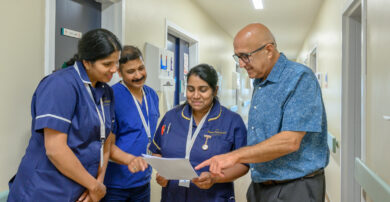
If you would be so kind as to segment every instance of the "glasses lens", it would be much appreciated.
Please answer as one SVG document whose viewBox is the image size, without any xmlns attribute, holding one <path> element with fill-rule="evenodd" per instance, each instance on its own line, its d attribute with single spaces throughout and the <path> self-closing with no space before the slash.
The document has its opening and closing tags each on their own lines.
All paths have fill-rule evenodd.
<svg viewBox="0 0 390 202">
<path fill-rule="evenodd" d="M 248 63 L 249 62 L 249 58 L 248 55 L 242 54 L 244 55 L 239 56 L 237 55 L 233 55 L 233 57 L 236 63 L 239 64 L 239 60 L 241 59 L 244 63 Z"/>
<path fill-rule="evenodd" d="M 233 55 L 233 58 L 238 65 L 239 62 L 239 57 L 237 55 Z"/>
</svg>

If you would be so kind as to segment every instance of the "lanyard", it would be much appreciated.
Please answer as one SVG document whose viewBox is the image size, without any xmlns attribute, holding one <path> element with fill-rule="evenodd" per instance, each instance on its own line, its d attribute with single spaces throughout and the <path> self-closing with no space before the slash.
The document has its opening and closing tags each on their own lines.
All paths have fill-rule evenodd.
<svg viewBox="0 0 390 202">
<path fill-rule="evenodd" d="M 187 133 L 186 149 L 185 158 L 188 159 L 190 158 L 190 154 L 194 143 L 200 131 L 204 124 L 205 120 L 206 120 L 208 115 L 212 108 L 212 105 L 209 110 L 206 114 L 201 120 L 194 133 L 195 134 L 192 134 L 193 118 L 193 113 L 191 114 L 191 118 L 189 124 L 188 135 Z M 179 186 L 188 187 L 189 187 L 190 183 L 190 181 L 188 180 L 180 180 L 179 182 Z"/>
<path fill-rule="evenodd" d="M 99 118 L 100 126 L 100 139 L 101 143 L 100 154 L 100 166 L 103 167 L 103 155 L 104 151 L 105 133 L 105 115 L 102 98 L 100 98 L 100 105 L 102 113 L 103 114 L 101 114 L 93 97 L 93 95 L 91 89 L 92 88 L 88 83 L 84 83 L 87 90 L 94 104 Z M 76 62 L 74 65 L 74 66 L 80 77 L 81 79 L 81 76 Z"/>
<path fill-rule="evenodd" d="M 147 124 L 146 121 L 139 104 L 137 100 L 133 94 L 131 92 L 129 88 L 125 85 L 123 81 L 119 82 L 126 87 L 131 95 L 134 101 L 140 117 L 146 133 L 148 138 L 148 142 L 147 149 L 147 151 L 151 141 L 151 136 L 150 127 L 149 118 L 148 107 L 147 98 L 143 89 L 142 90 L 143 94 L 143 98 L 145 101 L 146 110 L 148 119 L 148 120 Z"/>
</svg>

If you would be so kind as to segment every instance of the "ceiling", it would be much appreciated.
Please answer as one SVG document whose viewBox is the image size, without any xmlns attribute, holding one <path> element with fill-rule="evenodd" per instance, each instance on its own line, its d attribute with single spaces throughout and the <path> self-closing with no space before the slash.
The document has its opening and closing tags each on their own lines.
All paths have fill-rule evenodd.
<svg viewBox="0 0 390 202">
<path fill-rule="evenodd" d="M 275 36 L 279 51 L 285 53 L 288 58 L 295 60 L 303 44 L 305 38 L 313 23 L 322 4 L 323 0 L 263 0 L 264 9 L 260 10 L 255 10 L 251 0 L 191 0 L 196 3 L 230 35 L 234 37 L 237 32 L 246 25 L 250 23 L 259 22 L 267 26 Z"/>
</svg>

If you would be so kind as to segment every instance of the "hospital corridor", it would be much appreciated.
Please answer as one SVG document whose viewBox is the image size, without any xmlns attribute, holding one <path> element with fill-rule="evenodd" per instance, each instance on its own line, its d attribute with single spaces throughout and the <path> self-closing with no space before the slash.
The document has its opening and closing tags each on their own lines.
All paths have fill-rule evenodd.
<svg viewBox="0 0 390 202">
<path fill-rule="evenodd" d="M 390 70 L 388 56 L 390 52 L 390 0 L 0 0 L 0 88 L 2 93 L 0 108 L 0 202 L 27 201 L 44 201 L 216 202 L 229 201 L 246 202 L 390 202 Z"/>
</svg>

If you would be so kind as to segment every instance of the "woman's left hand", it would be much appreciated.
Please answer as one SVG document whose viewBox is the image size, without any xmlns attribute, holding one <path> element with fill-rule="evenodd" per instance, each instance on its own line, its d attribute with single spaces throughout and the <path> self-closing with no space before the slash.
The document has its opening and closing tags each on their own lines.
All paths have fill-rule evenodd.
<svg viewBox="0 0 390 202">
<path fill-rule="evenodd" d="M 215 179 L 210 172 L 202 172 L 198 178 L 196 178 L 192 179 L 192 181 L 195 185 L 201 189 L 208 189 L 215 183 Z"/>
</svg>

